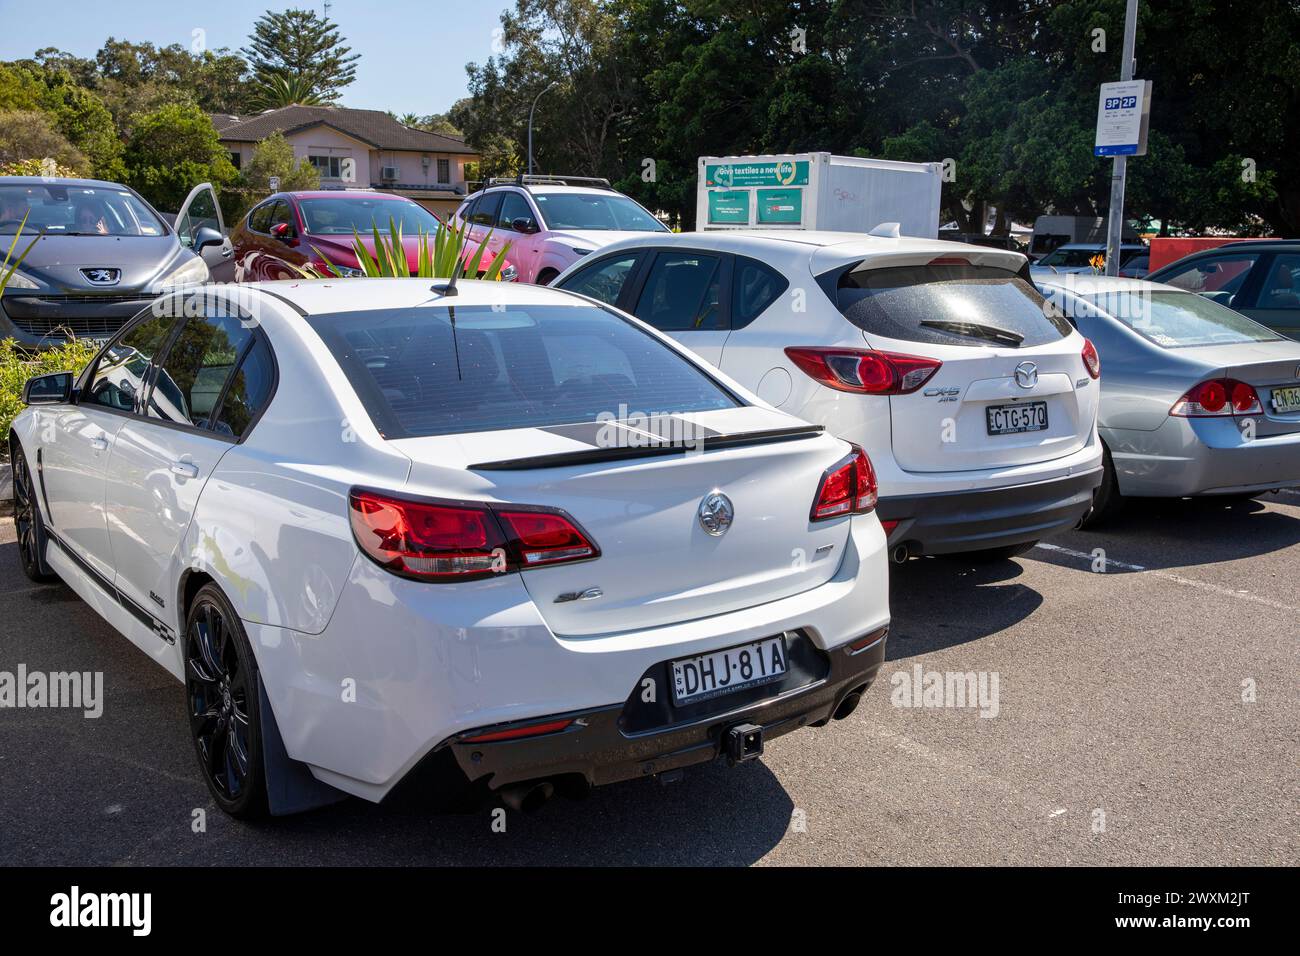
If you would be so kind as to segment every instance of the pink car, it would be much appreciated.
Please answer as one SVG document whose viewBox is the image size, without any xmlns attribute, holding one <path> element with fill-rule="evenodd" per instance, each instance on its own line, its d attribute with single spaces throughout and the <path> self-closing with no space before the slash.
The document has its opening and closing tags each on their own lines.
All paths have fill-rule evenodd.
<svg viewBox="0 0 1300 956">
<path fill-rule="evenodd" d="M 324 272 L 327 262 L 345 272 L 361 272 L 353 247 L 354 235 L 359 233 L 363 246 L 374 255 L 373 225 L 377 225 L 382 236 L 388 236 L 391 219 L 401 229 L 408 265 L 412 273 L 417 270 L 419 235 L 422 231 L 432 237 L 441 222 L 433 213 L 408 198 L 379 193 L 359 191 L 307 191 L 276 193 L 253 208 L 231 232 L 235 281 L 298 278 L 298 269 L 309 264 Z M 489 249 L 479 267 L 485 271 L 497 255 Z M 503 269 L 503 278 L 514 278 L 508 264 Z"/>
</svg>

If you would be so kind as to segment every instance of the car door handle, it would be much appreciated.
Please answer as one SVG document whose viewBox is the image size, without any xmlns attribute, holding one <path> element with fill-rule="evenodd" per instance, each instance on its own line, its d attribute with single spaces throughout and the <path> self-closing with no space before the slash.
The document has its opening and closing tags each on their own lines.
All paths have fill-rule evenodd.
<svg viewBox="0 0 1300 956">
<path fill-rule="evenodd" d="M 177 461 L 170 464 L 170 470 L 172 474 L 185 478 L 197 478 L 199 471 L 198 467 L 195 463 L 186 461 Z"/>
<path fill-rule="evenodd" d="M 90 439 L 89 443 L 91 447 L 97 451 L 104 451 L 108 449 L 109 443 L 107 439 L 101 436 Z"/>
</svg>

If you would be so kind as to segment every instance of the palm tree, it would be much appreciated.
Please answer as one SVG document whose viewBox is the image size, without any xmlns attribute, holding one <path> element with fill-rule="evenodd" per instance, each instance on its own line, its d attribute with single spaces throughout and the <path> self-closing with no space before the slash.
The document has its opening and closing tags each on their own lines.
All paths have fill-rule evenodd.
<svg viewBox="0 0 1300 956">
<path fill-rule="evenodd" d="M 422 123 L 424 118 L 417 114 L 408 112 L 400 117 L 399 121 L 402 125 L 410 127 L 419 127 Z"/>
<path fill-rule="evenodd" d="M 314 90 L 312 81 L 300 75 L 288 75 L 276 73 L 261 78 L 253 95 L 252 102 L 255 107 L 262 110 L 275 109 L 292 105 L 316 106 L 325 104 L 323 98 Z"/>
</svg>

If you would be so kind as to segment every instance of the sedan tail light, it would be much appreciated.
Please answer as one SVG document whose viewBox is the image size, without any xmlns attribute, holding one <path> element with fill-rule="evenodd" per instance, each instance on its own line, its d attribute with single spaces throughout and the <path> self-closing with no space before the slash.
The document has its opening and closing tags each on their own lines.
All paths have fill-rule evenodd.
<svg viewBox="0 0 1300 956">
<path fill-rule="evenodd" d="M 358 545 L 367 556 L 392 573 L 421 580 L 444 582 L 470 580 L 534 567 L 597 558 L 601 552 L 589 536 L 563 510 L 529 506 L 496 506 L 485 503 L 451 502 L 401 497 L 355 488 L 350 495 L 350 523 Z"/>
<path fill-rule="evenodd" d="M 864 514 L 873 510 L 877 503 L 877 479 L 869 458 L 861 447 L 853 445 L 850 454 L 825 471 L 821 479 L 810 515 L 810 521 L 824 520 L 848 514 Z"/>
<path fill-rule="evenodd" d="M 1085 343 L 1082 352 L 1082 359 L 1086 369 L 1091 378 L 1095 380 L 1099 378 L 1101 368 L 1099 355 L 1094 345 L 1090 340 L 1085 338 Z"/>
<path fill-rule="evenodd" d="M 802 371 L 821 384 L 841 391 L 879 395 L 907 394 L 916 391 L 938 371 L 942 364 L 939 360 L 898 353 L 864 349 L 813 347 L 787 347 L 784 352 Z"/>
<path fill-rule="evenodd" d="M 1181 397 L 1170 410 L 1170 415 L 1180 417 L 1212 417 L 1263 414 L 1263 407 L 1254 388 L 1248 384 L 1237 380 L 1224 378 L 1206 381 L 1198 384 Z"/>
</svg>

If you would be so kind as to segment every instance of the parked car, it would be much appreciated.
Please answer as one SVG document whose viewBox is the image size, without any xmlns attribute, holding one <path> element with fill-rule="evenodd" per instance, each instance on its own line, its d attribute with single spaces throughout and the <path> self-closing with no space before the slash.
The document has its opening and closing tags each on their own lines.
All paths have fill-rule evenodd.
<svg viewBox="0 0 1300 956">
<path fill-rule="evenodd" d="M 1229 307 L 1292 339 L 1300 339 L 1300 240 L 1250 240 L 1228 244 L 1187 256 L 1151 273 L 1148 279 L 1200 294 Z"/>
<path fill-rule="evenodd" d="M 12 338 L 26 348 L 37 349 L 63 344 L 70 337 L 101 340 L 113 336 L 127 320 L 169 288 L 208 281 L 207 256 L 217 260 L 227 248 L 218 220 L 208 215 L 207 194 L 197 187 L 188 198 L 174 229 L 136 192 L 121 184 L 85 179 L 26 177 L 0 177 L 0 245 L 7 249 L 14 244 L 14 260 L 39 236 L 0 298 L 0 339 Z"/>
<path fill-rule="evenodd" d="M 875 473 L 862 450 L 767 405 L 643 323 L 559 290 L 465 280 L 452 290 L 409 279 L 209 286 L 140 314 L 76 380 L 66 372 L 32 378 L 9 436 L 16 490 L 17 556 L 33 581 L 61 578 L 144 652 L 184 683 L 195 751 L 214 801 L 235 816 L 292 810 L 347 792 L 377 802 L 403 780 L 445 799 L 454 783 L 494 790 L 511 806 L 529 807 L 560 790 L 673 771 L 723 755 L 736 762 L 757 757 L 768 739 L 850 713 L 882 664 L 888 620 L 885 538 L 875 512 Z"/>
<path fill-rule="evenodd" d="M 1132 255 L 1125 259 L 1118 271 L 1119 276 L 1125 278 L 1144 278 L 1150 270 L 1150 255 L 1144 252 Z"/>
<path fill-rule="evenodd" d="M 1030 265 L 1030 274 L 1034 279 L 1050 275 L 1096 273 L 1101 267 L 1098 263 L 1105 263 L 1106 243 L 1071 243 L 1060 246 Z M 1140 243 L 1121 245 L 1121 269 L 1126 268 L 1131 261 L 1148 254 L 1146 246 Z"/>
<path fill-rule="evenodd" d="M 1099 432 L 1105 448 L 1105 475 L 1086 523 L 1098 523 L 1116 515 L 1126 497 L 1251 496 L 1276 488 L 1300 486 L 1300 345 L 1216 302 L 1169 285 L 1103 276 L 1066 276 L 1041 282 L 1045 293 L 1097 347 L 1107 372 L 1102 381 Z"/>
<path fill-rule="evenodd" d="M 927 239 L 884 238 L 848 233 L 734 231 L 653 236 L 619 242 L 563 274 L 554 284 L 616 306 L 669 334 L 770 403 L 866 448 L 881 482 L 879 511 L 896 562 L 918 554 L 962 553 L 992 560 L 1023 552 L 1038 540 L 1071 527 L 1089 508 L 1093 489 L 1101 479 L 1101 447 L 1095 432 L 1098 367 L 1095 350 L 1062 316 L 1048 308 L 1028 280 L 1025 257 L 1016 253 Z"/>
<path fill-rule="evenodd" d="M 391 194 L 357 190 L 326 190 L 276 193 L 254 206 L 230 233 L 234 249 L 234 281 L 243 282 L 299 278 L 308 265 L 324 273 L 330 265 L 346 276 L 364 275 L 354 249 L 354 240 L 358 235 L 367 253 L 375 254 L 374 228 L 386 239 L 393 224 L 402 232 L 403 245 L 412 275 L 417 269 L 420 233 L 433 237 L 441 220 L 414 200 Z M 480 263 L 480 273 L 490 266 L 496 255 L 490 252 Z M 502 269 L 504 279 L 514 279 L 514 272 Z"/>
<path fill-rule="evenodd" d="M 485 243 L 493 253 L 510 243 L 510 258 L 520 281 L 545 285 L 575 261 L 612 242 L 644 233 L 661 234 L 670 231 L 654 216 L 629 197 L 614 190 L 605 180 L 532 176 L 503 182 L 497 181 L 470 196 L 454 215 L 456 223 L 470 222 L 469 240 L 476 246 Z"/>
</svg>

